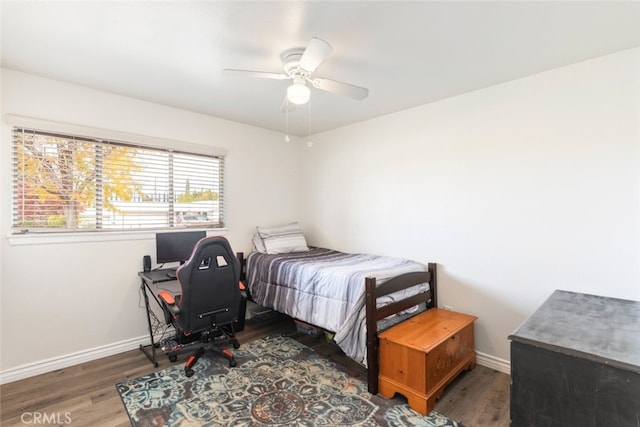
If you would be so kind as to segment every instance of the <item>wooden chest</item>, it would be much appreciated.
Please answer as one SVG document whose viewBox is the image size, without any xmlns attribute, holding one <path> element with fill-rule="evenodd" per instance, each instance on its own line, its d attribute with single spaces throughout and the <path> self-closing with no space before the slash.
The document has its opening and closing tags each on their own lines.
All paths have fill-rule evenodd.
<svg viewBox="0 0 640 427">
<path fill-rule="evenodd" d="M 463 370 L 475 368 L 476 354 L 474 348 L 474 333 L 473 324 L 477 317 L 435 308 L 428 310 L 389 329 L 380 334 L 379 375 L 379 394 L 391 399 L 396 392 L 406 397 L 411 408 L 425 416 L 434 408 L 436 398 L 440 396 L 446 386 Z"/>
</svg>

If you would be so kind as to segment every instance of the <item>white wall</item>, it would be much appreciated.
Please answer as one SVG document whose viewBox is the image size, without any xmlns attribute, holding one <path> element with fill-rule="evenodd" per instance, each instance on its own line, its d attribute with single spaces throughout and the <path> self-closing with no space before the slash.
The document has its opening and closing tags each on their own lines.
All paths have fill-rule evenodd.
<svg viewBox="0 0 640 427">
<path fill-rule="evenodd" d="M 285 143 L 282 134 L 168 107 L 3 69 L 1 73 L 2 105 L 0 163 L 0 221 L 2 232 L 0 250 L 1 349 L 0 372 L 11 374 L 39 364 L 54 366 L 57 359 L 98 350 L 120 344 L 126 347 L 147 334 L 144 312 L 139 294 L 139 281 L 137 277 L 143 255 L 150 254 L 155 262 L 155 242 L 153 233 L 130 234 L 126 239 L 97 237 L 81 241 L 58 239 L 44 245 L 41 239 L 9 239 L 11 215 L 11 136 L 4 115 L 13 114 L 227 148 L 226 169 L 226 202 L 227 236 L 234 250 L 248 252 L 251 247 L 251 237 L 256 225 L 275 225 L 298 218 L 300 173 L 299 162 L 301 141 Z"/>
<path fill-rule="evenodd" d="M 313 136 L 314 146 L 308 150 L 300 140 L 286 144 L 281 134 L 172 108 L 2 69 L 2 108 L 0 160 L 0 222 L 2 229 L 0 273 L 0 372 L 13 374 L 55 361 L 121 343 L 124 347 L 147 334 L 136 275 L 143 254 L 155 254 L 153 234 L 144 233 L 127 240 L 96 239 L 84 242 L 37 244 L 10 244 L 10 131 L 3 118 L 9 113 L 229 148 L 226 171 L 228 237 L 234 249 L 249 251 L 253 227 L 300 219 L 311 243 L 348 251 L 379 253 L 439 263 L 440 303 L 477 316 L 476 345 L 481 354 L 509 361 L 508 335 L 547 298 L 555 288 L 640 300 L 640 164 L 640 49 L 634 49 Z"/>
<path fill-rule="evenodd" d="M 509 336 L 556 288 L 640 301 L 639 153 L 640 143 L 640 49 L 634 49 L 537 75 L 313 136 L 314 147 L 305 151 L 304 221 L 310 242 L 347 251 L 360 251 L 407 257 L 424 262 L 439 262 L 439 303 L 476 316 L 476 348 L 485 355 L 509 361 Z"/>
</svg>

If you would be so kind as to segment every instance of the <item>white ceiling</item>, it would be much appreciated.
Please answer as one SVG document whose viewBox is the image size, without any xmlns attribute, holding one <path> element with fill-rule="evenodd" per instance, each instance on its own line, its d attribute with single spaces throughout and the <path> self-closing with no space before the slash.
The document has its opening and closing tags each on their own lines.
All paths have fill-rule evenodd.
<svg viewBox="0 0 640 427">
<path fill-rule="evenodd" d="M 313 89 L 310 110 L 305 106 L 289 114 L 289 133 L 301 136 L 320 132 L 617 51 L 640 46 L 640 2 L 531 2 L 333 1 L 329 2 L 279 1 L 149 1 L 47 1 L 2 1 L 1 60 L 4 67 L 283 132 L 286 128 L 286 115 L 280 111 L 288 81 L 223 76 L 220 69 L 229 68 L 281 72 L 280 54 L 291 47 L 305 47 L 312 36 L 319 37 L 333 45 L 333 52 L 314 74 L 362 86 L 371 91 L 363 102 Z"/>
</svg>

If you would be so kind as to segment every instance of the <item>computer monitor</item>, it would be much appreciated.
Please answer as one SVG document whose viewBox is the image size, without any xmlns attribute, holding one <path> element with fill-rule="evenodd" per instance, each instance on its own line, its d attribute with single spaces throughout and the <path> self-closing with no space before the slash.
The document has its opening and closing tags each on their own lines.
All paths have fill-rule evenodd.
<svg viewBox="0 0 640 427">
<path fill-rule="evenodd" d="M 158 264 L 177 262 L 183 263 L 188 260 L 196 243 L 201 239 L 206 237 L 206 231 L 185 231 L 181 232 L 170 232 L 156 233 L 156 260 Z"/>
</svg>

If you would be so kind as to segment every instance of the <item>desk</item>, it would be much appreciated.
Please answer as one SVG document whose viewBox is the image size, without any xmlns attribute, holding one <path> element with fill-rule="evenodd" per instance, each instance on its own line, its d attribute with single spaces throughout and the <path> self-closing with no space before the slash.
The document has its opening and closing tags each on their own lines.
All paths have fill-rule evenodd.
<svg viewBox="0 0 640 427">
<path fill-rule="evenodd" d="M 148 357 L 155 367 L 158 366 L 156 350 L 157 345 L 154 338 L 150 312 L 151 311 L 149 295 L 150 293 L 160 308 L 162 304 L 158 296 L 161 291 L 165 290 L 171 293 L 174 297 L 180 295 L 181 291 L 178 281 L 167 274 L 170 270 L 160 270 L 153 270 L 146 272 L 139 272 L 138 274 L 141 279 L 140 289 L 144 299 L 149 333 L 151 344 L 148 346 L 140 345 L 140 350 Z M 147 347 L 151 347 L 149 352 Z"/>
<path fill-rule="evenodd" d="M 140 289 L 144 299 L 151 345 L 148 346 L 140 345 L 140 349 L 156 367 L 158 366 L 156 349 L 157 344 L 153 335 L 153 330 L 151 322 L 151 311 L 149 293 L 162 309 L 162 304 L 158 296 L 161 291 L 168 291 L 175 297 L 181 296 L 181 288 L 177 279 L 170 277 L 167 273 L 176 271 L 173 269 L 160 269 L 146 272 L 139 272 L 138 274 L 141 279 Z M 243 295 L 237 323 L 233 327 L 233 332 L 241 332 L 244 328 L 246 305 L 246 296 L 243 290 Z"/>
</svg>

